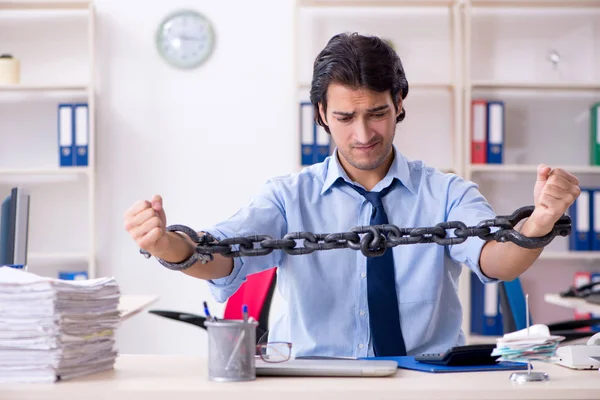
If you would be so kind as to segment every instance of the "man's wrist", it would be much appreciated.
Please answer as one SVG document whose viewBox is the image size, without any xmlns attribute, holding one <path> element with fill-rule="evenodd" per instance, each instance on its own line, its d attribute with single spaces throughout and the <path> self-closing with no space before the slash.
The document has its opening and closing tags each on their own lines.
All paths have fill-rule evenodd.
<svg viewBox="0 0 600 400">
<path fill-rule="evenodd" d="M 534 218 L 528 218 L 523 224 L 519 231 L 523 236 L 528 237 L 542 237 L 549 233 L 552 230 L 543 227 L 537 224 Z"/>
<path fill-rule="evenodd" d="M 186 239 L 187 233 L 178 233 L 179 229 L 189 230 L 189 228 L 180 226 L 167 227 L 166 250 L 157 252 L 154 255 L 161 265 L 173 270 L 183 270 L 189 268 L 199 261 L 205 264 L 214 258 L 210 255 L 205 255 L 197 253 L 194 246 Z M 185 251 L 185 257 L 179 257 L 178 261 L 173 261 L 174 259 L 173 254 L 180 254 Z"/>
<path fill-rule="evenodd" d="M 171 262 L 178 263 L 186 259 L 191 255 L 192 251 L 188 252 L 184 257 L 179 257 L 179 260 L 175 260 L 173 256 L 174 254 L 177 255 L 178 251 L 176 250 L 182 247 L 178 241 L 185 239 L 172 236 L 175 235 L 180 236 L 176 233 L 167 231 L 163 241 L 162 239 L 161 242 L 154 247 L 151 253 L 154 257 L 158 259 L 162 259 Z"/>
</svg>

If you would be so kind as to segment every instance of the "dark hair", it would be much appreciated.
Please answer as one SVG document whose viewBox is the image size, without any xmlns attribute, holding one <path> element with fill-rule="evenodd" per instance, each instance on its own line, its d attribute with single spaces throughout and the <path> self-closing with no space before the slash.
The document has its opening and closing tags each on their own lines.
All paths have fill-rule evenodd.
<svg viewBox="0 0 600 400">
<path fill-rule="evenodd" d="M 319 110 L 319 103 L 321 103 L 325 113 L 327 109 L 327 91 L 330 83 L 336 83 L 357 89 L 363 87 L 377 92 L 390 91 L 396 111 L 398 110 L 398 93 L 403 100 L 408 94 L 408 84 L 400 58 L 394 50 L 387 42 L 376 36 L 366 36 L 355 33 L 342 33 L 334 36 L 330 39 L 326 46 L 315 59 L 313 70 L 313 76 L 310 93 L 310 100 L 314 107 L 315 121 L 329 133 L 329 128 L 322 119 Z M 405 118 L 406 113 L 403 107 L 401 112 L 397 118 L 398 123 Z"/>
</svg>

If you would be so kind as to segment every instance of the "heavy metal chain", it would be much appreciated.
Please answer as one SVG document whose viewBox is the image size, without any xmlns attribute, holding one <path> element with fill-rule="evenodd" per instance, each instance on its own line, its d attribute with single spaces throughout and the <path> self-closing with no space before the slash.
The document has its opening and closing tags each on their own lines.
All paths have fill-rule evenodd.
<svg viewBox="0 0 600 400">
<path fill-rule="evenodd" d="M 231 258 L 243 256 L 263 256 L 269 254 L 274 250 L 281 250 L 291 255 L 309 254 L 316 251 L 348 248 L 361 251 L 366 257 L 374 257 L 382 255 L 387 249 L 400 245 L 427 243 L 436 243 L 443 246 L 461 244 L 470 237 L 477 237 L 485 241 L 512 242 L 522 247 L 532 249 L 546 246 L 558 235 L 565 237 L 571 233 L 571 218 L 565 214 L 556 222 L 552 231 L 542 237 L 525 237 L 514 229 L 519 222 L 532 214 L 535 206 L 525 206 L 517 209 L 513 214 L 482 221 L 475 226 L 469 227 L 461 221 L 442 222 L 432 227 L 400 228 L 392 224 L 353 227 L 349 232 L 333 233 L 291 232 L 279 240 L 266 235 L 257 235 L 227 238 L 218 241 L 208 233 L 200 236 L 192 229 L 183 225 L 170 225 L 168 231 L 179 231 L 185 233 L 197 244 L 196 251 L 199 255 L 208 255 L 219 254 Z M 140 250 L 147 257 L 151 256 L 146 250 Z M 452 229 L 454 234 L 448 234 Z M 299 246 L 298 240 L 302 241 Z"/>
</svg>

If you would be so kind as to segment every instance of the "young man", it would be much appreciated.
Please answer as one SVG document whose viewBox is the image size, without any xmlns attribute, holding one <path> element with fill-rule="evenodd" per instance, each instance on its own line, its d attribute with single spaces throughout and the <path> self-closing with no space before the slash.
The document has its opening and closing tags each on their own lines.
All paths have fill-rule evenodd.
<svg viewBox="0 0 600 400">
<path fill-rule="evenodd" d="M 461 221 L 470 226 L 495 217 L 494 212 L 474 184 L 452 174 L 444 174 L 417 161 L 409 161 L 393 146 L 396 124 L 405 118 L 403 102 L 409 90 L 400 58 L 385 42 L 375 37 L 341 34 L 333 37 L 315 60 L 311 96 L 319 124 L 330 133 L 336 146 L 334 154 L 322 163 L 311 166 L 299 173 L 271 179 L 250 204 L 225 221 L 205 231 L 217 238 L 263 234 L 279 239 L 289 232 L 306 231 L 316 233 L 348 232 L 354 226 L 388 223 L 401 227 L 433 226 L 444 221 Z M 485 282 L 514 279 L 528 269 L 543 249 L 526 249 L 511 243 L 487 242 L 472 236 L 461 244 L 446 246 L 427 244 L 395 246 L 380 257 L 365 257 L 361 252 L 348 249 L 317 251 L 307 255 L 290 255 L 277 249 L 267 256 L 228 258 L 218 255 L 206 264 L 196 262 L 184 271 L 187 275 L 207 280 L 216 299 L 223 302 L 236 291 L 247 275 L 278 266 L 278 288 L 285 302 L 285 312 L 269 333 L 269 341 L 288 341 L 293 343 L 293 355 L 352 356 L 356 357 L 416 354 L 444 351 L 453 346 L 465 344 L 461 327 L 462 313 L 456 289 L 463 262 Z M 193 242 L 180 233 L 165 232 L 166 218 L 160 195 L 150 200 L 137 202 L 125 214 L 125 227 L 140 247 L 163 262 L 182 263 L 194 253 Z M 577 178 L 562 170 L 540 165 L 534 191 L 535 211 L 519 229 L 524 236 L 537 237 L 547 234 L 580 193 Z"/>
</svg>

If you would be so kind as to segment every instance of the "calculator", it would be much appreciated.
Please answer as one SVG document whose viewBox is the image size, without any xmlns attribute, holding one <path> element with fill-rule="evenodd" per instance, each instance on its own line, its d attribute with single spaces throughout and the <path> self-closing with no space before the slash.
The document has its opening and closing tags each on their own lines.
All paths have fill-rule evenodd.
<svg viewBox="0 0 600 400">
<path fill-rule="evenodd" d="M 452 366 L 471 366 L 495 364 L 500 356 L 492 356 L 491 354 L 496 345 L 494 344 L 479 344 L 475 345 L 469 345 L 453 347 L 442 353 L 431 353 L 415 356 L 415 361 L 423 363 Z"/>
</svg>

